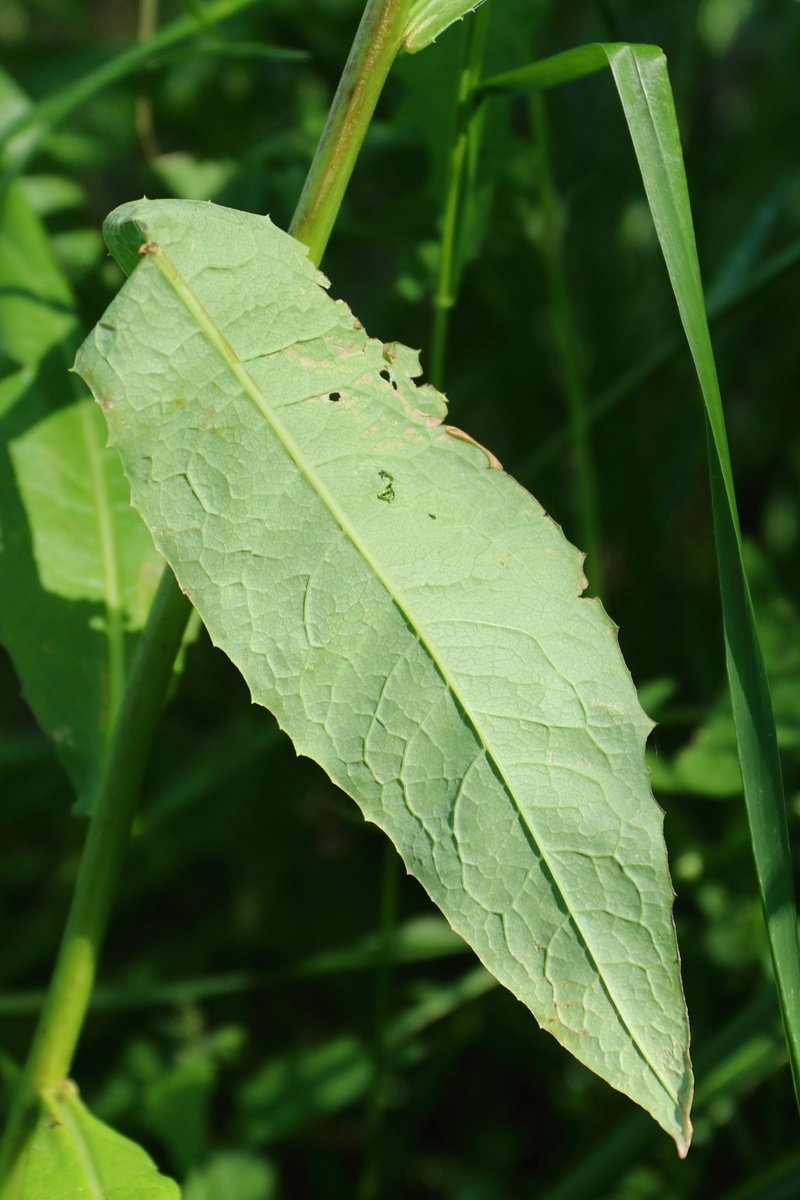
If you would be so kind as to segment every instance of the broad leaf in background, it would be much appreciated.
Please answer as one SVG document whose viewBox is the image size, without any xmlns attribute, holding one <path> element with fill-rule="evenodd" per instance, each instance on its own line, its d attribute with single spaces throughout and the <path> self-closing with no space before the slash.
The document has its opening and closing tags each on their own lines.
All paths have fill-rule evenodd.
<svg viewBox="0 0 800 1200">
<path fill-rule="evenodd" d="M 46 1090 L 42 1098 L 42 1113 L 30 1146 L 22 1200 L 70 1200 L 74 1197 L 90 1196 L 95 1200 L 179 1200 L 180 1192 L 176 1183 L 159 1174 L 155 1164 L 142 1149 L 95 1118 L 82 1103 L 73 1084 L 65 1083 L 59 1087 Z"/>
<path fill-rule="evenodd" d="M 417 0 L 412 5 L 404 37 L 404 47 L 408 53 L 416 53 L 428 46 L 451 25 L 479 7 L 483 0 Z"/>
<path fill-rule="evenodd" d="M 129 491 L 116 454 L 107 449 L 104 423 L 68 369 L 81 334 L 70 289 L 52 255 L 44 229 L 31 207 L 21 181 L 12 182 L 0 195 L 0 344 L 4 365 L 0 382 L 0 638 L 14 662 L 26 700 L 70 775 L 84 809 L 91 801 L 113 715 L 124 686 L 127 666 L 160 573 L 160 560 L 144 525 L 130 506 Z M 25 101 L 5 77 L 0 76 L 0 116 L 12 117 Z"/>
<path fill-rule="evenodd" d="M 107 221 L 108 243 L 131 278 L 79 353 L 78 367 L 101 402 L 139 509 L 215 640 L 239 666 L 256 701 L 272 709 L 300 752 L 316 759 L 394 841 L 407 865 L 486 965 L 578 1059 L 651 1112 L 685 1152 L 690 1135 L 688 1038 L 660 813 L 650 791 L 643 749 L 649 726 L 620 655 L 613 626 L 597 601 L 583 601 L 580 557 L 536 502 L 469 438 L 443 425 L 444 397 L 413 382 L 420 368 L 414 351 L 368 339 L 346 305 L 330 299 L 301 245 L 260 217 L 194 202 L 143 202 L 119 208 Z"/>
</svg>

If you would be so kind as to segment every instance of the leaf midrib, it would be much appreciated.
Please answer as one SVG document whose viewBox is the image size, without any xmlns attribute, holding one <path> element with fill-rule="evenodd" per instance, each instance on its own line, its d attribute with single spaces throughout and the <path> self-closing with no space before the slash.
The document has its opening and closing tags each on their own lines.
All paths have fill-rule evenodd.
<svg viewBox="0 0 800 1200">
<path fill-rule="evenodd" d="M 108 1195 L 95 1169 L 94 1161 L 91 1149 L 85 1138 L 78 1116 L 67 1101 L 61 1101 L 53 1096 L 49 1098 L 48 1105 L 54 1116 L 64 1128 L 70 1137 L 78 1162 L 79 1168 L 94 1200 L 107 1200 Z"/>
<path fill-rule="evenodd" d="M 91 425 L 90 417 L 91 409 L 82 401 L 79 410 L 82 435 L 89 465 L 91 489 L 95 499 L 93 507 L 96 516 L 100 557 L 103 580 L 103 597 L 106 614 L 106 639 L 108 647 L 108 664 L 109 674 L 107 719 L 104 734 L 107 741 L 121 700 L 125 682 L 124 637 L 122 625 L 122 592 L 119 562 L 116 550 L 112 504 L 105 473 Z"/>
<path fill-rule="evenodd" d="M 151 241 L 145 258 L 153 263 L 161 275 L 196 322 L 198 327 L 229 368 L 244 392 L 250 398 L 290 457 L 379 580 L 422 644 L 471 726 L 489 761 L 494 765 L 527 833 L 541 856 L 566 906 L 569 918 L 577 931 L 618 1017 L 644 1061 L 671 1101 L 677 1103 L 676 1093 L 646 1051 L 624 1014 L 594 954 L 589 938 L 567 899 L 568 894 L 522 809 L 501 765 L 489 745 L 479 722 L 432 644 L 426 636 L 412 606 L 393 584 L 362 540 L 349 517 L 288 430 L 276 415 L 216 323 L 159 245 Z M 151 235 L 139 225 L 143 238 Z"/>
</svg>

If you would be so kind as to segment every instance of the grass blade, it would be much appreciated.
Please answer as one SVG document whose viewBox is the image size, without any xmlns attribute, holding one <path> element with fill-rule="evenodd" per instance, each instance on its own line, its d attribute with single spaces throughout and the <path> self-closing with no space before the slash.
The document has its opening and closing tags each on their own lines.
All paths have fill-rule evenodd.
<svg viewBox="0 0 800 1200">
<path fill-rule="evenodd" d="M 786 812 L 773 711 L 742 553 L 742 545 L 723 410 L 705 307 L 677 121 L 663 52 L 656 47 L 596 43 L 484 82 L 478 94 L 536 90 L 590 74 L 606 65 L 611 68 L 634 145 L 646 193 L 704 399 L 715 538 L 720 583 L 727 667 L 750 832 L 795 1090 L 800 1101 L 800 948 Z"/>
</svg>

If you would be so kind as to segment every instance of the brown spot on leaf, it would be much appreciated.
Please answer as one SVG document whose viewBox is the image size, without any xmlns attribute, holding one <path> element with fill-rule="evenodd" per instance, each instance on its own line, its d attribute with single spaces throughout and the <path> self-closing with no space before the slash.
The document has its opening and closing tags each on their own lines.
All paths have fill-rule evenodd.
<svg viewBox="0 0 800 1200">
<path fill-rule="evenodd" d="M 502 465 L 495 455 L 478 442 L 468 434 L 457 427 L 445 425 L 444 428 L 451 436 L 467 442 L 473 445 L 483 452 L 489 461 L 490 468 L 503 471 Z"/>
</svg>

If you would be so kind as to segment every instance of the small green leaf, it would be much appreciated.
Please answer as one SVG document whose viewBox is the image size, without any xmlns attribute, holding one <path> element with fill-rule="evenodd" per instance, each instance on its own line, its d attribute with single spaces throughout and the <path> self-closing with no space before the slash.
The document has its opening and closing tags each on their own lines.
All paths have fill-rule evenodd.
<svg viewBox="0 0 800 1200">
<path fill-rule="evenodd" d="M 95 1200 L 179 1200 L 180 1192 L 176 1183 L 159 1174 L 155 1164 L 141 1148 L 99 1121 L 83 1105 L 73 1084 L 68 1082 L 44 1092 L 42 1099 L 42 1113 L 29 1149 L 22 1200 L 74 1200 L 79 1197 Z"/>
<path fill-rule="evenodd" d="M 615 632 L 598 601 L 584 601 L 580 556 L 534 500 L 467 436 L 441 423 L 444 397 L 414 383 L 416 355 L 368 338 L 345 304 L 329 298 L 303 247 L 264 218 L 193 202 L 143 202 L 118 209 L 107 221 L 108 242 L 124 264 L 140 264 L 79 353 L 78 364 L 106 414 L 138 507 L 214 639 L 239 666 L 256 700 L 273 710 L 300 752 L 316 759 L 387 834 L 454 927 L 488 967 L 580 1061 L 645 1106 L 686 1149 L 691 1078 L 661 814 L 652 798 L 643 750 L 649 726 L 619 652 Z"/>
<path fill-rule="evenodd" d="M 404 47 L 408 53 L 416 53 L 429 45 L 451 25 L 479 7 L 483 0 L 417 0 L 412 5 L 404 36 Z"/>
</svg>

